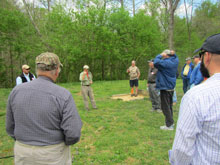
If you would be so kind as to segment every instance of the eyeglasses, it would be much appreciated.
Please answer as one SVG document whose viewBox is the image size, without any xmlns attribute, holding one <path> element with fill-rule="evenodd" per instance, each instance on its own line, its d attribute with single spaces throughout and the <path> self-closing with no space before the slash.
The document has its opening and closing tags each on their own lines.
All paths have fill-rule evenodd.
<svg viewBox="0 0 220 165">
<path fill-rule="evenodd" d="M 201 59 L 201 56 L 205 54 L 205 52 L 208 52 L 204 50 L 203 49 L 200 53 L 199 51 L 199 55 Z"/>
</svg>

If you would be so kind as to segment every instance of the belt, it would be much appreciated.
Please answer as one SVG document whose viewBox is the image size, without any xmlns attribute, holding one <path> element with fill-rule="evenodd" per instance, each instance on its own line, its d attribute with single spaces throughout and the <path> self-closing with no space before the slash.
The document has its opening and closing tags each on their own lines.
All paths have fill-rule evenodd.
<svg viewBox="0 0 220 165">
<path fill-rule="evenodd" d="M 84 86 L 91 86 L 89 85 L 81 85 Z"/>
</svg>

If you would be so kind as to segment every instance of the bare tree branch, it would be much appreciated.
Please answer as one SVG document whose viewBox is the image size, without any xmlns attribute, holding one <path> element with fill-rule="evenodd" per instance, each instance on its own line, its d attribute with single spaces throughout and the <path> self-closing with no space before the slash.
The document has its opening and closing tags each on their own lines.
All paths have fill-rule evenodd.
<svg viewBox="0 0 220 165">
<path fill-rule="evenodd" d="M 50 45 L 44 41 L 43 37 L 36 23 L 35 23 L 30 11 L 29 7 L 26 2 L 25 0 L 22 0 L 24 4 L 26 10 L 28 14 L 32 24 L 33 24 L 34 27 L 37 32 L 37 33 L 39 36 L 42 42 L 42 44 L 43 42 L 45 46 L 49 49 L 51 49 Z"/>
</svg>

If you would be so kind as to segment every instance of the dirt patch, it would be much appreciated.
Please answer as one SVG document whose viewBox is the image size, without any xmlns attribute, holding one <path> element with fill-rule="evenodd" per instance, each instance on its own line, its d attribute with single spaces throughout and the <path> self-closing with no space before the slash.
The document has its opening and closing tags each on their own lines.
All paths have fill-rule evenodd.
<svg viewBox="0 0 220 165">
<path fill-rule="evenodd" d="M 114 95 L 110 98 L 113 99 L 117 99 L 115 100 L 119 99 L 125 101 L 130 101 L 144 99 L 145 97 L 149 97 L 147 92 L 143 90 L 139 90 L 138 93 L 139 93 L 137 97 L 133 96 L 130 95 L 132 94 L 120 94 Z"/>
</svg>

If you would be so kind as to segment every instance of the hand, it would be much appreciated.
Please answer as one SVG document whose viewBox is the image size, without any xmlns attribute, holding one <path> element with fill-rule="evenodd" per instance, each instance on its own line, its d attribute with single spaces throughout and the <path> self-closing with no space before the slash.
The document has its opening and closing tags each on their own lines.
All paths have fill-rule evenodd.
<svg viewBox="0 0 220 165">
<path fill-rule="evenodd" d="M 131 72 L 129 71 L 131 70 L 127 69 L 127 73 Z"/>
</svg>

